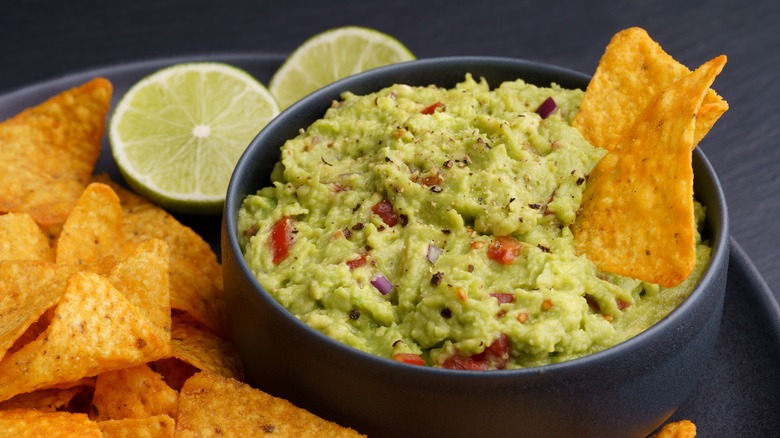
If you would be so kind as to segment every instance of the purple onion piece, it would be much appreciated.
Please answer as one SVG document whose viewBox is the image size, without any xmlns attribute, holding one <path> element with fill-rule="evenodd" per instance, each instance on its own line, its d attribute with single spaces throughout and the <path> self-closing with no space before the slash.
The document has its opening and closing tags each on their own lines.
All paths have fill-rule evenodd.
<svg viewBox="0 0 780 438">
<path fill-rule="evenodd" d="M 428 261 L 432 264 L 435 263 L 435 262 L 442 253 L 443 251 L 444 250 L 432 244 L 429 244 L 427 251 L 426 257 Z"/>
<path fill-rule="evenodd" d="M 389 294 L 392 290 L 393 286 L 387 278 L 383 274 L 379 273 L 374 276 L 370 281 L 373 286 L 383 295 Z"/>
<path fill-rule="evenodd" d="M 552 97 L 548 97 L 538 108 L 535 112 L 543 119 L 545 119 L 557 109 L 557 105 Z"/>
</svg>

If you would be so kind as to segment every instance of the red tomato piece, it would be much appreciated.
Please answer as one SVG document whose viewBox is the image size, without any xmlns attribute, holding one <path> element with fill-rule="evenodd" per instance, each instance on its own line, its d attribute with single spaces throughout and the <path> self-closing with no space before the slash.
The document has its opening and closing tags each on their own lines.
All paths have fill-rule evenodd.
<svg viewBox="0 0 780 438">
<path fill-rule="evenodd" d="M 516 239 L 510 236 L 499 236 L 494 238 L 494 239 L 488 247 L 487 254 L 489 258 L 501 264 L 508 265 L 512 263 L 517 257 L 521 248 L 521 243 Z"/>
<path fill-rule="evenodd" d="M 292 222 L 291 218 L 287 217 L 283 217 L 272 226 L 270 238 L 270 243 L 273 253 L 273 262 L 276 266 L 288 257 L 290 248 L 293 245 Z"/>
<path fill-rule="evenodd" d="M 365 265 L 368 260 L 368 254 L 366 253 L 362 253 L 359 258 L 345 261 L 347 262 L 345 263 L 349 266 L 350 270 L 353 270 L 360 267 Z"/>
<path fill-rule="evenodd" d="M 393 210 L 393 205 L 387 200 L 383 200 L 371 207 L 373 213 L 379 216 L 383 221 L 387 225 L 391 227 L 397 224 L 399 219 L 395 212 Z"/>
<path fill-rule="evenodd" d="M 419 183 L 425 186 L 429 187 L 441 184 L 443 180 L 440 174 L 437 173 L 433 175 L 425 177 L 419 180 Z"/>
<path fill-rule="evenodd" d="M 412 353 L 398 353 L 393 355 L 392 359 L 401 362 L 413 365 L 424 366 L 425 364 L 424 360 L 420 355 Z"/>
<path fill-rule="evenodd" d="M 476 370 L 474 371 L 493 369 L 504 369 L 509 361 L 511 344 L 507 334 L 502 334 L 482 352 L 471 356 L 464 356 L 457 354 L 450 357 L 445 360 L 442 365 L 445 368 L 463 370 Z"/>
<path fill-rule="evenodd" d="M 442 102 L 435 102 L 422 110 L 421 113 L 427 115 L 433 114 L 437 108 L 443 107 L 444 106 Z"/>
</svg>

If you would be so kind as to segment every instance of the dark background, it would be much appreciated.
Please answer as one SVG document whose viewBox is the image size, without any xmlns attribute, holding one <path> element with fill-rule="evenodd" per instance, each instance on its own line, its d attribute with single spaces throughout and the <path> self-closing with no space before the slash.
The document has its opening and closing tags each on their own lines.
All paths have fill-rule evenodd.
<svg viewBox="0 0 780 438">
<path fill-rule="evenodd" d="M 452 55 L 489 55 L 513 57 L 554 64 L 592 74 L 612 34 L 629 26 L 641 26 L 673 56 L 691 69 L 718 55 L 727 54 L 729 62 L 713 86 L 732 106 L 700 145 L 720 177 L 729 205 L 732 235 L 747 255 L 730 270 L 730 286 L 738 291 L 762 285 L 764 279 L 776 298 L 780 298 L 780 117 L 780 0 L 654 1 L 517 1 L 407 0 L 355 1 L 337 0 L 310 2 L 298 0 L 260 1 L 97 1 L 11 0 L 0 5 L 0 94 L 85 70 L 150 59 L 221 54 L 287 54 L 314 33 L 342 25 L 360 25 L 375 28 L 399 38 L 419 58 Z M 766 430 L 775 430 L 778 413 L 775 390 L 761 394 L 762 385 L 778 388 L 777 347 L 773 340 L 751 344 L 759 333 L 779 332 L 776 323 L 758 327 L 749 318 L 736 320 L 724 315 L 724 332 L 740 334 L 719 344 L 716 357 L 739 358 L 736 374 L 733 365 L 714 361 L 708 374 L 715 376 L 700 387 L 685 407 L 685 412 L 736 419 L 764 418 Z M 770 317 L 778 318 L 768 303 L 733 295 L 727 298 L 727 308 L 747 315 L 756 306 L 765 307 Z M 710 401 L 720 397 L 715 410 L 693 405 L 702 399 Z M 756 354 L 768 350 L 773 352 L 756 362 Z M 726 381 L 729 394 L 721 394 L 721 383 Z"/>
</svg>

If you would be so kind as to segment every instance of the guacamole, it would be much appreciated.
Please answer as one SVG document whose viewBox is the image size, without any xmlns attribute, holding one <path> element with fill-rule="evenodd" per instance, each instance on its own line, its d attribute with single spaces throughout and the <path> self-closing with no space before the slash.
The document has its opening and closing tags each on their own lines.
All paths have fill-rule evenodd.
<svg viewBox="0 0 780 438">
<path fill-rule="evenodd" d="M 240 244 L 249 267 L 270 294 L 300 320 L 340 342 L 373 354 L 410 363 L 458 369 L 509 369 L 554 363 L 597 352 L 636 335 L 665 316 L 689 294 L 709 259 L 710 248 L 700 243 L 694 274 L 680 285 L 669 289 L 600 271 L 583 255 L 575 254 L 571 230 L 589 173 L 606 152 L 589 144 L 570 124 L 579 107 L 584 92 L 556 86 L 538 87 L 519 80 L 503 83 L 491 91 L 488 84 L 469 75 L 452 89 L 395 85 L 364 97 L 346 92 L 320 119 L 285 143 L 271 177 L 273 184 L 246 198 L 239 213 Z M 704 211 L 697 205 L 697 220 L 703 221 Z"/>
</svg>

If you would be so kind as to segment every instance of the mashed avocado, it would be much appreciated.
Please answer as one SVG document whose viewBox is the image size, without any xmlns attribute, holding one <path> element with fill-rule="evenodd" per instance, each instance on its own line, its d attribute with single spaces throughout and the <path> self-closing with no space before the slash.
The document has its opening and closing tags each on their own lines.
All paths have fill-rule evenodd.
<svg viewBox="0 0 780 438">
<path fill-rule="evenodd" d="M 239 214 L 240 240 L 248 265 L 268 292 L 301 321 L 339 341 L 373 354 L 404 361 L 459 369 L 483 369 L 528 367 L 572 359 L 610 347 L 646 329 L 667 314 L 689 294 L 709 258 L 709 247 L 699 244 L 697 268 L 688 280 L 670 289 L 598 271 L 592 262 L 574 251 L 570 226 L 574 221 L 590 171 L 606 152 L 589 144 L 571 124 L 584 92 L 557 87 L 540 88 L 519 80 L 502 84 L 491 92 L 487 83 L 468 77 L 452 89 L 396 85 L 363 97 L 347 93 L 319 120 L 283 145 L 281 159 L 272 173 L 273 184 L 246 198 Z M 544 119 L 535 111 L 549 97 L 556 103 L 556 111 Z M 697 205 L 697 218 L 701 222 L 705 212 Z"/>
</svg>

